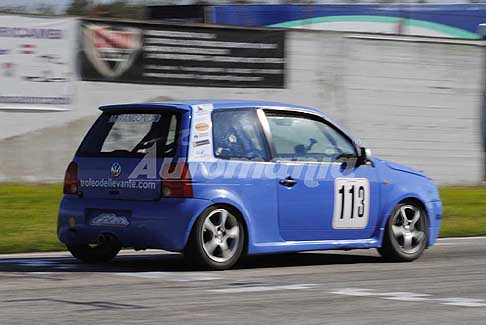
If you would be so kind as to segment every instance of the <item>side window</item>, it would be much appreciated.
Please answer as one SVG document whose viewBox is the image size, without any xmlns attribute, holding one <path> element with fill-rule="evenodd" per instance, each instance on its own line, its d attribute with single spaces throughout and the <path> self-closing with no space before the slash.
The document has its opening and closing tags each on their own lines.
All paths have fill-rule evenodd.
<svg viewBox="0 0 486 325">
<path fill-rule="evenodd" d="M 214 152 L 215 157 L 226 159 L 237 159 L 264 160 L 267 155 L 263 133 L 255 110 L 225 110 L 221 111 L 214 111 L 212 115 L 213 132 Z"/>
<path fill-rule="evenodd" d="M 266 113 L 272 136 L 272 141 L 276 151 L 277 159 L 285 160 L 331 162 L 335 161 L 341 157 L 349 155 L 356 155 L 356 151 L 352 143 L 346 137 L 333 127 L 323 122 L 302 116 L 268 112 Z"/>
</svg>

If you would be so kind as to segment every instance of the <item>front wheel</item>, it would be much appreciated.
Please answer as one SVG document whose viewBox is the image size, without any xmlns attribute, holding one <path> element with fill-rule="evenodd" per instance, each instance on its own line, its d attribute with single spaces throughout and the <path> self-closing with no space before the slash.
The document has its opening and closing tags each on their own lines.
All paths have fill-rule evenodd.
<svg viewBox="0 0 486 325">
<path fill-rule="evenodd" d="M 406 262 L 415 260 L 422 254 L 427 245 L 427 218 L 426 213 L 423 208 L 414 203 L 400 203 L 393 211 L 386 225 L 382 248 L 378 249 L 379 253 L 385 258 L 389 260 Z"/>
<path fill-rule="evenodd" d="M 192 264 L 208 269 L 219 270 L 223 270 L 231 268 L 240 258 L 244 249 L 245 237 L 245 232 L 242 223 L 236 214 L 224 208 L 214 207 L 210 207 L 199 217 L 194 226 L 187 246 L 184 252 L 185 257 L 189 259 Z"/>
</svg>

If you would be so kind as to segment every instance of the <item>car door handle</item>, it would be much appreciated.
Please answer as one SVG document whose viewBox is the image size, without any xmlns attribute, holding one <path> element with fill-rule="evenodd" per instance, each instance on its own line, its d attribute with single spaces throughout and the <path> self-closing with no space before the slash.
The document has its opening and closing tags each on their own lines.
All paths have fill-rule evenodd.
<svg viewBox="0 0 486 325">
<path fill-rule="evenodd" d="M 279 181 L 279 185 L 280 184 L 284 186 L 291 187 L 297 184 L 297 181 L 291 177 L 290 176 L 285 179 Z"/>
</svg>

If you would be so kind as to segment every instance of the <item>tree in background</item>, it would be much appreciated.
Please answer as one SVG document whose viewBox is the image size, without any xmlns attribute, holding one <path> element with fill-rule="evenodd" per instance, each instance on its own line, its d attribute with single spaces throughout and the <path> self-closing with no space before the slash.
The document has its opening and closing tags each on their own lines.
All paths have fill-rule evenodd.
<svg viewBox="0 0 486 325">
<path fill-rule="evenodd" d="M 65 13 L 68 15 L 77 16 L 85 16 L 87 15 L 92 4 L 90 0 L 73 0 L 67 8 Z"/>
<path fill-rule="evenodd" d="M 118 0 L 101 2 L 94 0 L 72 0 L 72 1 L 66 10 L 66 14 L 74 16 L 95 17 L 117 18 L 134 19 L 144 19 L 144 4 L 142 3 L 131 2 L 126 0 Z"/>
<path fill-rule="evenodd" d="M 0 13 L 4 14 L 8 14 L 23 13 L 27 12 L 27 8 L 24 6 L 0 6 Z"/>
<path fill-rule="evenodd" d="M 115 18 L 138 19 L 144 19 L 144 4 L 133 4 L 125 0 L 116 0 L 111 2 L 105 3 L 100 3 L 93 6 L 89 11 L 88 15 L 92 17 L 102 17 Z"/>
<path fill-rule="evenodd" d="M 45 16 L 49 16 L 56 15 L 57 13 L 56 7 L 53 5 L 45 3 L 40 3 L 35 7 L 34 12 L 37 14 Z"/>
</svg>

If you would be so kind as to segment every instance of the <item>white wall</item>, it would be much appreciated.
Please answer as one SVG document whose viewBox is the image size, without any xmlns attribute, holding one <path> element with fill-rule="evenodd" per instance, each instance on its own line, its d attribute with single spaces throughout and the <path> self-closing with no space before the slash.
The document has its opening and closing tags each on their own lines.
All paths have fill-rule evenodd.
<svg viewBox="0 0 486 325">
<path fill-rule="evenodd" d="M 166 97 L 171 99 L 210 98 L 273 100 L 317 107 L 331 116 L 356 135 L 379 156 L 422 169 L 441 184 L 479 184 L 482 171 L 482 153 L 479 124 L 482 49 L 473 41 L 467 42 L 405 37 L 388 37 L 330 32 L 306 31 L 289 31 L 287 38 L 287 89 L 230 89 L 86 82 L 77 82 L 77 105 L 71 113 L 0 113 L 0 181 L 58 181 L 62 179 L 65 168 L 85 132 L 98 113 L 96 107 L 105 104 L 144 101 L 159 97 Z"/>
<path fill-rule="evenodd" d="M 478 184 L 482 176 L 482 156 L 480 116 L 481 85 L 483 76 L 482 61 L 485 49 L 478 46 L 451 44 L 407 42 L 352 38 L 346 42 L 347 46 L 346 68 L 343 72 L 343 86 L 345 90 L 346 106 L 345 125 L 358 135 L 372 148 L 377 155 L 409 165 L 425 171 L 433 178 L 443 184 Z"/>
</svg>

